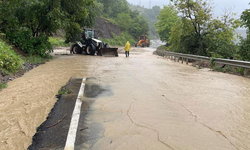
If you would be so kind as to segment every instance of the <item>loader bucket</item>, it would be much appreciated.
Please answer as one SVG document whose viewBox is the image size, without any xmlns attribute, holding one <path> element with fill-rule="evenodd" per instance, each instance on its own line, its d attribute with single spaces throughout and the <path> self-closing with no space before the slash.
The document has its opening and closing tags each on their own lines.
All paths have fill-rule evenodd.
<svg viewBox="0 0 250 150">
<path fill-rule="evenodd" d="M 118 48 L 102 48 L 98 51 L 100 52 L 99 55 L 104 56 L 108 56 L 115 57 L 113 56 L 118 57 L 118 51 L 117 53 Z"/>
</svg>

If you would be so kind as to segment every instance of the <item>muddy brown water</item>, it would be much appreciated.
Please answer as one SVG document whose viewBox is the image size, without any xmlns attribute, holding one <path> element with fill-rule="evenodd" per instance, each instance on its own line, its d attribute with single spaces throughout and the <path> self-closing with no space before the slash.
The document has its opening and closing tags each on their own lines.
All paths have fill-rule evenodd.
<svg viewBox="0 0 250 150">
<path fill-rule="evenodd" d="M 37 128 L 46 118 L 56 101 L 55 96 L 60 88 L 71 78 L 94 77 L 105 85 L 109 85 L 112 89 L 112 94 L 108 96 L 97 97 L 91 107 L 91 113 L 87 115 L 86 122 L 86 126 L 90 127 L 94 124 L 101 128 L 96 137 L 87 141 L 83 141 L 79 147 L 83 149 L 171 149 L 176 150 L 180 149 L 191 150 L 196 149 L 231 150 L 250 150 L 250 80 L 243 77 L 221 73 L 213 72 L 206 69 L 199 69 L 178 63 L 153 55 L 152 56 L 153 49 L 147 48 L 132 48 L 129 59 L 123 53 L 118 57 L 105 57 L 77 55 L 56 56 L 53 60 L 30 71 L 22 77 L 8 83 L 8 88 L 0 91 L 0 149 L 26 149 L 30 145 Z"/>
</svg>

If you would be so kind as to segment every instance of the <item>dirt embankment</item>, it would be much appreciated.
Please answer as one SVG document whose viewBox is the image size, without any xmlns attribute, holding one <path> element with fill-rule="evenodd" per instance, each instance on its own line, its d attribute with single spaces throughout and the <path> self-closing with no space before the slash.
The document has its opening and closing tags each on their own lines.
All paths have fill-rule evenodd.
<svg viewBox="0 0 250 150">
<path fill-rule="evenodd" d="M 116 25 L 110 22 L 109 20 L 97 17 L 96 19 L 95 17 L 95 23 L 94 27 L 93 27 L 96 33 L 96 36 L 101 38 L 105 38 L 109 39 L 113 37 L 112 33 L 116 35 L 119 35 L 121 33 L 121 29 Z"/>
<path fill-rule="evenodd" d="M 121 33 L 121 29 L 115 24 L 112 23 L 107 19 L 96 17 L 95 20 L 95 24 L 90 28 L 95 30 L 96 37 L 104 38 L 108 39 L 113 38 L 113 37 L 112 33 L 116 35 L 119 35 Z M 64 30 L 63 29 L 59 29 L 55 34 L 52 35 L 55 37 L 64 38 L 65 33 L 66 34 Z"/>
<path fill-rule="evenodd" d="M 12 74 L 7 74 L 1 70 L 0 71 L 0 82 L 3 84 L 9 83 L 8 82 L 20 77 L 24 75 L 24 73 L 25 73 L 31 70 L 40 65 L 41 64 L 36 63 L 34 64 L 28 63 L 24 63 L 22 68 L 17 72 Z"/>
</svg>

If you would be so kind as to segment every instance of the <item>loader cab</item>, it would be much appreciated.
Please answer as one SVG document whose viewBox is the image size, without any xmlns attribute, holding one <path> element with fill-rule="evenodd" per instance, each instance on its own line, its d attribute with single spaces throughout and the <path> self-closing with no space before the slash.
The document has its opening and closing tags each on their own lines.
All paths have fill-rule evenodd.
<svg viewBox="0 0 250 150">
<path fill-rule="evenodd" d="M 89 30 L 85 30 L 85 35 L 86 39 L 93 38 L 95 38 L 95 34 L 94 30 L 87 29 Z"/>
<path fill-rule="evenodd" d="M 147 38 L 147 36 L 141 35 L 139 38 L 139 40 L 146 40 Z"/>
<path fill-rule="evenodd" d="M 94 30 L 90 29 L 85 29 L 83 33 L 82 34 L 82 43 L 87 44 L 85 43 L 90 43 L 93 41 L 91 40 L 95 38 L 95 34 Z"/>
<path fill-rule="evenodd" d="M 143 47 L 147 46 L 148 48 L 150 45 L 148 38 L 147 40 L 147 35 L 141 35 L 140 34 L 138 43 L 135 44 L 135 47 L 139 46 Z"/>
</svg>

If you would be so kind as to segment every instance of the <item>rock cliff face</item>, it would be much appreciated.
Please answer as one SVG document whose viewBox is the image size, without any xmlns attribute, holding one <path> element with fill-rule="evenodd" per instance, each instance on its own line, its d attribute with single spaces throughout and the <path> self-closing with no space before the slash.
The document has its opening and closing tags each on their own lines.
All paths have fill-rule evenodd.
<svg viewBox="0 0 250 150">
<path fill-rule="evenodd" d="M 97 17 L 95 19 L 95 24 L 93 28 L 95 31 L 96 37 L 109 39 L 113 37 L 112 34 L 112 33 L 116 35 L 119 35 L 121 33 L 121 29 L 116 25 L 110 22 L 109 20 Z"/>
</svg>

